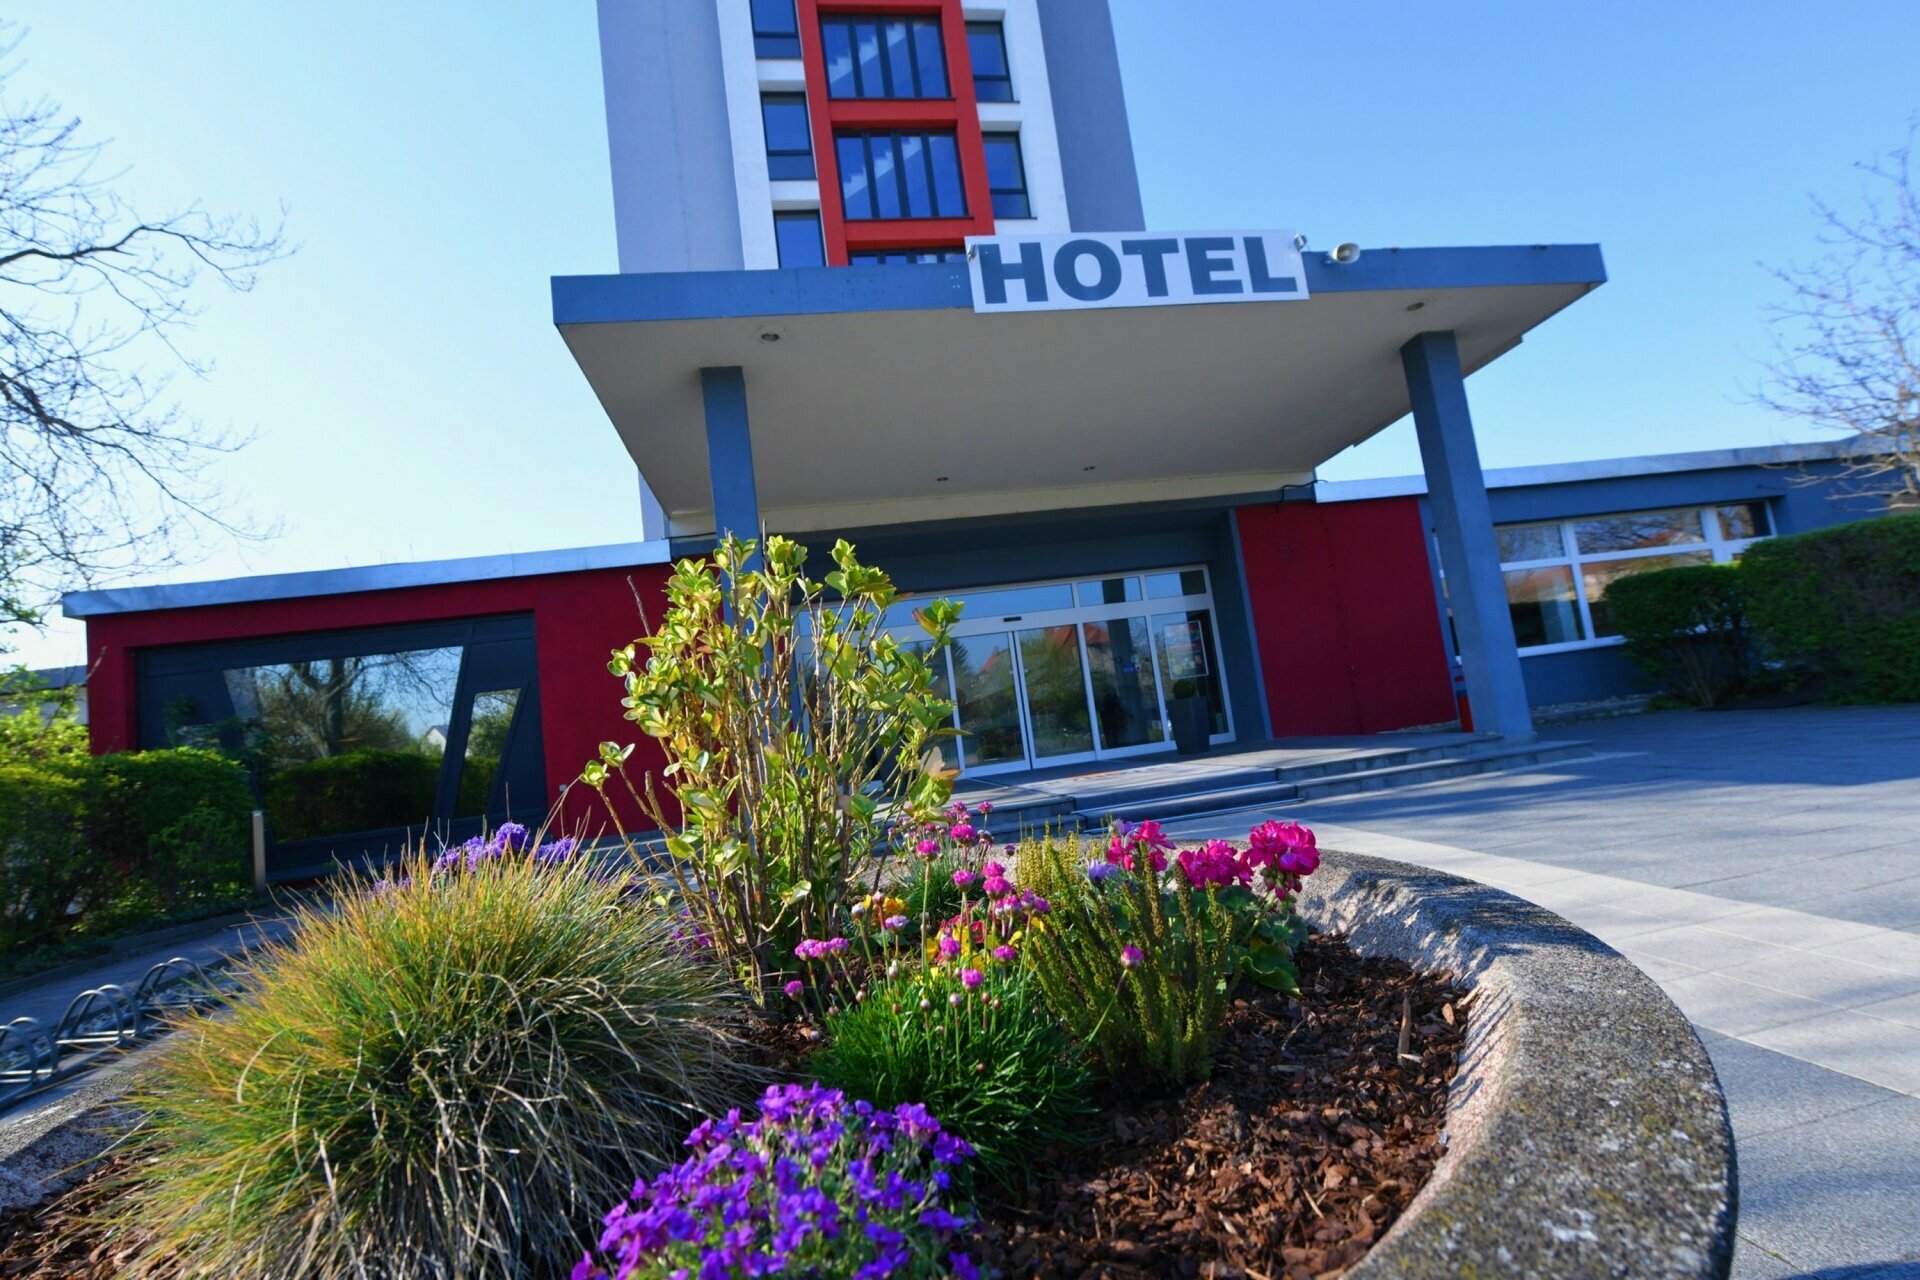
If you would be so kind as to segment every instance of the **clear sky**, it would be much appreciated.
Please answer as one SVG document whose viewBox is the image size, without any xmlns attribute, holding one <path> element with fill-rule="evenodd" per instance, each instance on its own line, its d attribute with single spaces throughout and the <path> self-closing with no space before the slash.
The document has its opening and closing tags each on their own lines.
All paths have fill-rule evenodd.
<svg viewBox="0 0 1920 1280">
<path fill-rule="evenodd" d="M 632 467 L 549 321 L 548 276 L 616 269 L 593 3 L 343 0 L 328 5 L 15 0 L 9 14 L 28 28 L 13 89 L 51 94 L 106 139 L 138 202 L 272 214 L 284 204 L 297 255 L 269 269 L 252 295 L 218 298 L 186 343 L 216 368 L 177 389 L 201 418 L 259 432 L 257 442 L 218 471 L 231 500 L 284 530 L 267 545 L 221 545 L 180 579 L 624 541 L 638 536 Z M 1812 192 L 1849 205 L 1862 186 L 1852 164 L 1899 145 L 1920 102 L 1920 4 L 1914 0 L 1718 3 L 1112 0 L 1148 222 L 1159 229 L 1298 227 L 1318 246 L 1600 242 L 1612 280 L 1468 384 L 1486 465 L 1496 466 L 1773 442 L 1807 435 L 1744 401 L 1765 346 L 1760 309 L 1779 293 L 1763 269 L 1813 249 Z M 1335 479 L 1416 471 L 1418 456 L 1404 422 L 1325 468 Z M 15 640 L 35 665 L 80 660 L 78 627 Z"/>
</svg>

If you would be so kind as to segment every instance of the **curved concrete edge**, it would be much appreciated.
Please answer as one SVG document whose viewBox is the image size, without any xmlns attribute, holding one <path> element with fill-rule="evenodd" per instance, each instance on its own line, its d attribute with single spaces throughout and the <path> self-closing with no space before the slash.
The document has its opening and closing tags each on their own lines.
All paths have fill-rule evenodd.
<svg viewBox="0 0 1920 1280">
<path fill-rule="evenodd" d="M 147 1060 L 160 1047 L 157 1043 L 132 1051 L 113 1065 L 103 1067 L 38 1100 L 33 1108 L 0 1118 L 0 1208 L 31 1206 L 81 1180 L 102 1156 L 129 1132 L 139 1115 L 120 1101 Z"/>
<path fill-rule="evenodd" d="M 1543 908 L 1482 884 L 1411 865 L 1325 850 L 1321 865 L 1302 890 L 1299 909 L 1314 928 L 1346 935 L 1357 953 L 1400 958 L 1422 971 L 1451 973 L 1474 990 L 1460 1069 L 1451 1087 L 1446 1155 L 1405 1213 L 1350 1273 L 1351 1280 L 1388 1280 L 1395 1277 L 1647 1277 L 1724 1280 L 1731 1266 L 1737 1205 L 1736 1149 L 1713 1064 L 1689 1022 L 1651 979 L 1607 945 Z"/>
</svg>

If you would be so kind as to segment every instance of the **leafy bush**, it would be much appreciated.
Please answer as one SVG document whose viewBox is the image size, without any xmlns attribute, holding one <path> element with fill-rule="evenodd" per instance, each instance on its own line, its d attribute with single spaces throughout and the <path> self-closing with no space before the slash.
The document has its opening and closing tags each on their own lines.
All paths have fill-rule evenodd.
<svg viewBox="0 0 1920 1280">
<path fill-rule="evenodd" d="M 669 868 L 681 895 L 723 956 L 764 1000 L 788 977 L 795 944 L 837 931 L 859 889 L 853 882 L 883 841 L 886 814 L 909 820 L 934 812 L 950 793 L 950 783 L 923 763 L 934 740 L 951 730 L 952 705 L 937 696 L 927 653 L 943 644 L 960 610 L 949 601 L 933 601 L 917 614 L 929 640 L 916 646 L 891 636 L 885 613 L 898 597 L 887 575 L 860 562 L 844 540 L 833 548 L 836 569 L 817 582 L 804 574 L 805 548 L 774 536 L 764 546 L 764 569 L 748 568 L 757 544 L 728 538 L 708 560 L 681 560 L 667 584 L 668 612 L 653 633 L 616 654 L 609 668 L 625 682 L 627 715 L 664 747 L 677 821 L 667 812 L 648 777 L 642 805 L 666 834 Z M 602 789 L 631 751 L 609 743 L 582 777 Z"/>
<path fill-rule="evenodd" d="M 1682 565 L 1622 577 L 1608 586 L 1607 603 L 1626 642 L 1627 654 L 1670 692 L 1700 706 L 1712 706 L 1739 692 L 1750 680 L 1752 655 L 1742 571 L 1738 565 Z"/>
<path fill-rule="evenodd" d="M 1197 889 L 1167 871 L 1170 846 L 1153 822 L 1117 832 L 1107 861 L 1079 864 L 1080 843 L 1042 842 L 1035 856 L 1043 860 L 1054 883 L 1066 884 L 1077 870 L 1087 887 L 1055 898 L 1044 929 L 1034 929 L 1025 953 L 1049 1005 L 1091 1050 L 1105 1075 L 1121 1088 L 1176 1087 L 1207 1077 L 1224 1020 L 1234 962 L 1233 914 L 1221 905 L 1214 888 Z"/>
<path fill-rule="evenodd" d="M 1772 653 L 1784 659 L 1807 663 L 1830 681 L 1830 696 L 1846 701 L 1885 702 L 1920 700 L 1920 514 L 1899 514 L 1758 542 L 1748 549 L 1741 566 L 1751 622 Z"/>
<path fill-rule="evenodd" d="M 131 1274 L 239 1275 L 301 1279 L 561 1275 L 588 1244 L 585 1220 L 627 1188 L 620 1171 L 673 1159 L 687 1125 L 751 1093 L 735 1017 L 746 1005 L 724 971 L 692 958 L 675 937 L 675 922 L 582 866 L 543 867 L 531 855 L 485 859 L 456 875 L 435 875 L 423 854 L 403 879 L 374 891 L 340 892 L 331 908 L 300 909 L 293 941 L 266 949 L 243 975 L 249 993 L 220 1016 L 192 1019 L 171 1040 L 140 1086 L 135 1104 L 150 1117 L 130 1140 L 136 1179 L 105 1213 L 144 1249 Z"/>
<path fill-rule="evenodd" d="M 1003 1184 L 1016 1185 L 1028 1163 L 1047 1143 L 1070 1136 L 1078 1118 L 1092 1111 L 1086 1099 L 1089 1076 L 1083 1053 L 1041 1002 L 1029 976 L 1017 965 L 991 965 L 981 969 L 949 966 L 884 978 L 866 987 L 862 998 L 826 1018 L 824 1047 L 809 1060 L 808 1068 L 824 1084 L 885 1107 L 921 1101 L 976 1148 L 981 1170 Z"/>
<path fill-rule="evenodd" d="M 250 814 L 255 804 L 242 765 L 215 751 L 195 747 L 104 755 L 93 759 L 86 836 L 97 871 L 102 861 L 113 866 L 126 878 L 132 902 L 152 902 L 154 911 L 167 912 L 189 905 L 232 901 L 250 894 Z"/>
<path fill-rule="evenodd" d="M 270 775 L 264 785 L 264 805 L 278 840 L 295 840 L 425 823 L 432 812 L 441 769 L 441 758 L 417 752 L 368 748 L 288 766 Z"/>
<path fill-rule="evenodd" d="M 86 856 L 81 834 L 85 788 L 76 772 L 45 764 L 0 761 L 0 948 L 10 956 L 55 940 L 70 927 L 68 908 L 84 897 L 87 887 L 99 879 L 99 870 Z"/>
<path fill-rule="evenodd" d="M 738 1112 L 700 1124 L 686 1141 L 695 1154 L 652 1179 L 638 1179 L 629 1198 L 606 1215 L 597 1258 L 589 1254 L 572 1271 L 573 1280 L 632 1280 L 639 1277 L 794 1275 L 821 1280 L 954 1277 L 976 1280 L 978 1271 L 954 1238 L 972 1224 L 952 1208 L 952 1175 L 972 1153 L 920 1104 L 881 1109 L 816 1085 L 771 1087 L 762 1099 L 760 1117 L 745 1123 Z"/>
</svg>

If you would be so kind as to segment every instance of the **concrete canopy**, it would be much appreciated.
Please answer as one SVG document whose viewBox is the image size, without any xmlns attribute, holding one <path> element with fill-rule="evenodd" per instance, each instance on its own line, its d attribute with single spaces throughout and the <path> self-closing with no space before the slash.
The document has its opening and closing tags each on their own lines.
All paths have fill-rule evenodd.
<svg viewBox="0 0 1920 1280">
<path fill-rule="evenodd" d="M 554 278 L 554 321 L 680 537 L 714 529 L 700 369 L 733 366 L 744 369 L 760 508 L 770 529 L 792 532 L 1178 499 L 1261 495 L 1307 479 L 1328 458 L 1406 415 L 1411 406 L 1399 351 L 1421 332 L 1452 331 L 1468 374 L 1510 350 L 1526 333 L 1606 279 L 1597 245 L 1371 251 L 1345 267 L 1308 254 L 1308 300 L 981 315 L 973 312 L 964 263 Z"/>
</svg>

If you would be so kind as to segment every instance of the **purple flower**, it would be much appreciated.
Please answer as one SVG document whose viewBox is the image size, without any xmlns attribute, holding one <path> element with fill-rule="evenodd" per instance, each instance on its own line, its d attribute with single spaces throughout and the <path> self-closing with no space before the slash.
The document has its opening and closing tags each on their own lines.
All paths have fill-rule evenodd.
<svg viewBox="0 0 1920 1280">
<path fill-rule="evenodd" d="M 1144 961 L 1144 953 L 1140 948 L 1132 944 L 1126 944 L 1120 954 L 1120 960 L 1123 967 L 1129 970 L 1138 968 Z"/>
<path fill-rule="evenodd" d="M 1097 883 L 1104 881 L 1114 874 L 1118 868 L 1111 862 L 1092 862 L 1087 865 L 1086 873 L 1090 881 Z"/>
<path fill-rule="evenodd" d="M 804 984 L 801 980 L 796 978 L 788 981 L 784 986 L 785 993 L 790 999 L 799 1000 L 804 990 Z"/>
<path fill-rule="evenodd" d="M 976 837 L 977 833 L 975 828 L 969 823 L 963 821 L 956 824 L 950 828 L 950 837 L 956 842 L 964 844 L 972 842 Z"/>
<path fill-rule="evenodd" d="M 503 852 L 519 852 L 525 849 L 530 840 L 530 833 L 524 825 L 512 822 L 507 822 L 498 827 L 494 832 L 493 841 Z"/>
<path fill-rule="evenodd" d="M 979 969 L 969 968 L 962 971 L 961 980 L 964 986 L 969 990 L 977 988 L 984 979 L 984 974 Z"/>
<path fill-rule="evenodd" d="M 1003 944 L 995 947 L 991 953 L 996 961 L 1003 963 L 1009 963 L 1017 958 L 1017 952 L 1009 945 Z"/>
<path fill-rule="evenodd" d="M 939 843 L 932 839 L 920 839 L 915 846 L 917 853 L 925 857 L 934 857 L 939 851 Z"/>
<path fill-rule="evenodd" d="M 885 929 L 896 932 L 904 928 L 910 920 L 907 916 L 897 914 L 889 917 L 883 922 Z"/>
<path fill-rule="evenodd" d="M 990 875 L 983 885 L 983 891 L 990 897 L 999 898 L 1007 896 L 1014 892 L 1013 886 L 1003 875 Z"/>
<path fill-rule="evenodd" d="M 943 957 L 952 958 L 960 954 L 961 946 L 958 940 L 950 935 L 941 935 L 937 945 L 938 950 Z"/>
<path fill-rule="evenodd" d="M 964 868 L 954 870 L 951 877 L 952 882 L 963 890 L 971 886 L 977 878 L 976 873 Z"/>
<path fill-rule="evenodd" d="M 982 868 L 982 873 L 988 877 L 1003 877 L 1006 873 L 1006 867 L 998 861 L 987 861 Z"/>
</svg>

